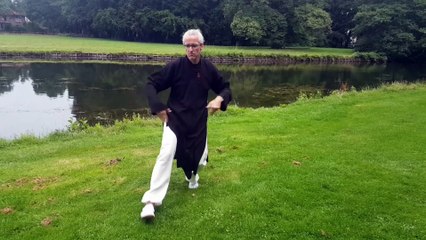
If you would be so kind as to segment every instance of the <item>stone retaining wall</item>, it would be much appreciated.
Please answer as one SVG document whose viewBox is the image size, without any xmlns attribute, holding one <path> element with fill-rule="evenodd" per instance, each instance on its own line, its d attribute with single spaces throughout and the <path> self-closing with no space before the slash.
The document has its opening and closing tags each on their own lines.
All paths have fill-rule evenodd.
<svg viewBox="0 0 426 240">
<path fill-rule="evenodd" d="M 130 62 L 164 63 L 166 63 L 178 58 L 180 58 L 175 56 L 137 55 L 105 54 L 88 53 L 0 53 L 0 60 L 39 60 L 62 61 L 82 61 L 86 60 L 93 61 L 107 61 Z M 214 64 L 233 64 L 240 65 L 238 64 L 261 65 L 274 65 L 309 62 L 318 63 L 358 63 L 363 62 L 359 59 L 350 58 L 344 59 L 329 59 L 327 58 L 323 59 L 317 58 L 295 59 L 287 57 L 208 57 Z"/>
</svg>

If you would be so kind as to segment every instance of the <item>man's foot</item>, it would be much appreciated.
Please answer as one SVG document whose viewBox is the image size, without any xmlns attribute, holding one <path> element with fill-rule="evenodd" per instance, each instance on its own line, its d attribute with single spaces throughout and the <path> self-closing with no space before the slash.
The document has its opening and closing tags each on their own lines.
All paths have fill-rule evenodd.
<svg viewBox="0 0 426 240">
<path fill-rule="evenodd" d="M 155 216 L 154 211 L 155 213 L 154 205 L 151 203 L 147 203 L 142 210 L 141 214 L 140 215 L 143 220 L 151 220 L 155 218 Z"/>
<path fill-rule="evenodd" d="M 191 189 L 197 189 L 199 186 L 198 182 L 199 178 L 199 176 L 197 173 L 196 175 L 192 175 L 191 179 L 187 180 L 189 181 L 188 188 Z"/>
</svg>

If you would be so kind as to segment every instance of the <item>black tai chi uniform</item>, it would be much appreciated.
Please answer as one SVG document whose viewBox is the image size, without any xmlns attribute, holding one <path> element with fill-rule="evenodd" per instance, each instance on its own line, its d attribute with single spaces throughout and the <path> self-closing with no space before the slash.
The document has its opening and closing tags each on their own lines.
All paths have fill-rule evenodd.
<svg viewBox="0 0 426 240">
<path fill-rule="evenodd" d="M 148 103 L 153 115 L 170 107 L 171 111 L 168 115 L 168 125 L 175 134 L 177 138 L 177 146 L 175 156 L 177 162 L 177 166 L 183 168 L 184 172 L 188 179 L 197 173 L 198 164 L 203 154 L 206 145 L 207 135 L 207 124 L 208 110 L 206 107 L 208 103 L 208 93 L 210 89 L 220 96 L 224 99 L 220 108 L 222 111 L 226 110 L 228 104 L 232 98 L 229 82 L 223 79 L 214 65 L 206 59 L 202 58 L 198 64 L 194 64 L 185 56 L 167 64 L 162 70 L 151 75 L 146 86 L 146 94 L 148 98 Z M 158 92 L 171 88 L 170 96 L 166 105 L 159 100 Z"/>
</svg>

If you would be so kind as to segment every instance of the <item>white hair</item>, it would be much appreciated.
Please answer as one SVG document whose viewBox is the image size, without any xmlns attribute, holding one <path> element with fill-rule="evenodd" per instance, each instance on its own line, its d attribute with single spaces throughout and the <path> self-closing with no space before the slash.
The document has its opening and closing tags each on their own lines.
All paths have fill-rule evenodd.
<svg viewBox="0 0 426 240">
<path fill-rule="evenodd" d="M 186 31 L 183 35 L 182 39 L 182 43 L 185 44 L 185 41 L 188 37 L 193 36 L 197 36 L 199 40 L 200 45 L 201 44 L 204 44 L 204 38 L 202 34 L 200 29 L 190 29 Z"/>
</svg>

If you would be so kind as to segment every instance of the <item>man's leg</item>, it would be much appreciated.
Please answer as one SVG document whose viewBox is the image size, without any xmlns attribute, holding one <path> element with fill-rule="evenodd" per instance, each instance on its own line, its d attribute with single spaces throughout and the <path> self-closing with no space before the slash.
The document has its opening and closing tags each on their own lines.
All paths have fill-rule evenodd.
<svg viewBox="0 0 426 240">
<path fill-rule="evenodd" d="M 141 216 L 143 218 L 154 218 L 154 206 L 160 206 L 167 192 L 168 187 L 170 180 L 173 162 L 177 144 L 177 140 L 176 136 L 172 130 L 168 127 L 164 126 L 163 132 L 162 141 L 160 152 L 158 156 L 152 173 L 150 185 L 150 189 L 145 193 L 141 201 L 142 203 L 147 204 L 142 211 Z"/>
<path fill-rule="evenodd" d="M 188 183 L 189 181 L 188 188 L 190 189 L 194 189 L 198 188 L 199 184 L 198 183 L 199 177 L 198 172 L 204 168 L 207 164 L 208 150 L 207 141 L 207 137 L 204 150 L 199 162 L 197 172 L 197 174 L 192 173 L 191 179 L 187 179 Z"/>
</svg>

